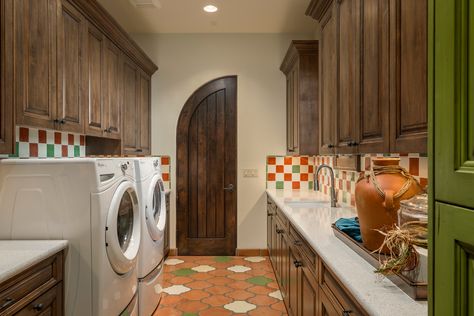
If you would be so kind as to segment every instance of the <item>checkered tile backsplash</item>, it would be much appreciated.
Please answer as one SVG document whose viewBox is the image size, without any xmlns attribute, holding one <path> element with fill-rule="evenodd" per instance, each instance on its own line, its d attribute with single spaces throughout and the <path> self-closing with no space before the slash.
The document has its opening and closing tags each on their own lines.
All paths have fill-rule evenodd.
<svg viewBox="0 0 474 316">
<path fill-rule="evenodd" d="M 161 161 L 161 165 L 163 182 L 165 189 L 170 190 L 171 190 L 171 183 L 170 178 L 171 168 L 171 164 L 170 157 L 168 156 L 160 156 Z"/>
<path fill-rule="evenodd" d="M 85 136 L 83 135 L 57 131 L 17 126 L 16 129 L 16 153 L 12 155 L 5 155 L 0 157 L 1 158 L 53 158 L 76 157 L 85 157 Z"/>
<path fill-rule="evenodd" d="M 267 156 L 267 188 L 288 189 L 313 189 L 313 171 L 321 164 L 327 164 L 334 167 L 334 156 L 299 157 L 285 156 Z M 409 171 L 420 183 L 424 188 L 428 182 L 428 158 L 419 154 L 371 154 L 361 156 L 361 166 L 362 172 L 369 173 L 372 166 L 372 158 L 377 157 L 400 157 L 400 165 Z M 361 173 L 354 171 L 347 171 L 335 169 L 335 183 L 338 201 L 344 204 L 355 206 L 355 185 Z M 319 178 L 320 184 L 320 191 L 328 195 L 330 191 L 330 179 L 328 169 L 323 169 L 320 174 Z M 305 163 L 308 162 L 303 169 L 301 163 Z M 302 170 L 306 173 L 305 175 L 299 174 Z M 298 179 L 304 179 L 307 181 L 301 181 Z"/>
</svg>

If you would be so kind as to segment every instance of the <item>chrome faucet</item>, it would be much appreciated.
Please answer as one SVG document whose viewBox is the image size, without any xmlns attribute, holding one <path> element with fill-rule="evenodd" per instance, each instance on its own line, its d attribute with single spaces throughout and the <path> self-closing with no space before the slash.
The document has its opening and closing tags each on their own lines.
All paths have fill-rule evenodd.
<svg viewBox="0 0 474 316">
<path fill-rule="evenodd" d="M 325 168 L 329 169 L 331 180 L 331 207 L 336 207 L 337 199 L 336 193 L 335 190 L 335 178 L 333 169 L 328 165 L 324 164 L 320 164 L 314 174 L 314 190 L 318 191 L 319 189 L 319 183 L 318 176 L 321 169 Z"/>
</svg>

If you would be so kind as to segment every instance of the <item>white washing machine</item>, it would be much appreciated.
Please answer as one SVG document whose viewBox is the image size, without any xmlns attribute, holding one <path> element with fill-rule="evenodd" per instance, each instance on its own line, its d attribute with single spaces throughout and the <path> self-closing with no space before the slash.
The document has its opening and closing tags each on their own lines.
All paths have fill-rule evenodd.
<svg viewBox="0 0 474 316">
<path fill-rule="evenodd" d="M 138 263 L 139 293 L 139 315 L 147 316 L 152 315 L 160 302 L 162 289 L 163 250 L 164 244 L 164 231 L 166 223 L 166 207 L 165 194 L 159 158 L 135 158 L 137 177 L 137 187 L 141 208 L 141 226 L 142 230 Z"/>
<path fill-rule="evenodd" d="M 138 197 L 136 191 L 134 163 L 132 159 L 79 159 L 8 159 L 0 161 L 0 239 L 64 239 L 69 241 L 65 269 L 65 315 L 92 315 L 97 316 L 138 315 L 137 280 L 136 264 L 139 247 L 141 230 Z"/>
</svg>

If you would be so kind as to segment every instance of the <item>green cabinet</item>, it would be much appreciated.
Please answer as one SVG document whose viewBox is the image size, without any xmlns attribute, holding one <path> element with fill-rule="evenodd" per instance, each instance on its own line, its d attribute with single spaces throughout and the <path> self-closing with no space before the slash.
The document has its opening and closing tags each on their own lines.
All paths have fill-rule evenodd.
<svg viewBox="0 0 474 316">
<path fill-rule="evenodd" d="M 470 0 L 430 0 L 430 67 L 429 71 L 430 83 L 430 154 L 431 158 L 430 169 L 431 212 L 430 229 L 431 277 L 430 315 L 474 315 L 474 238 L 474 24 L 474 7 Z"/>
</svg>

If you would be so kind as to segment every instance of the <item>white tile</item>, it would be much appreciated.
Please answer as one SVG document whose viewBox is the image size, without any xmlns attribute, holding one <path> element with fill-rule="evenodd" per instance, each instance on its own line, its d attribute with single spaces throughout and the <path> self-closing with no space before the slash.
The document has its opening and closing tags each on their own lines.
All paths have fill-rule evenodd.
<svg viewBox="0 0 474 316">
<path fill-rule="evenodd" d="M 42 158 L 46 158 L 47 156 L 47 145 L 42 143 L 38 144 L 38 157 Z"/>
<path fill-rule="evenodd" d="M 68 150 L 68 156 L 69 158 L 73 158 L 74 156 L 74 147 L 73 145 L 69 145 L 67 146 Z"/>
<path fill-rule="evenodd" d="M 292 181 L 300 181 L 300 174 L 298 173 L 293 173 L 292 176 Z"/>
<path fill-rule="evenodd" d="M 300 168 L 300 173 L 308 173 L 309 168 L 308 165 L 301 165 Z"/>
<path fill-rule="evenodd" d="M 38 135 L 38 129 L 34 128 L 29 128 L 29 143 L 37 143 L 39 142 Z"/>
<path fill-rule="evenodd" d="M 246 313 L 256 308 L 256 305 L 248 303 L 249 302 L 243 301 L 234 301 L 234 302 L 224 305 L 224 308 L 231 311 L 235 313 Z"/>
<path fill-rule="evenodd" d="M 80 157 L 84 157 L 86 156 L 86 152 L 85 154 L 86 147 L 84 146 L 80 146 Z"/>
<path fill-rule="evenodd" d="M 267 173 L 276 173 L 276 165 L 267 165 Z"/>
<path fill-rule="evenodd" d="M 62 132 L 61 135 L 61 144 L 66 145 L 68 144 L 68 133 L 64 132 Z"/>
<path fill-rule="evenodd" d="M 216 270 L 215 269 L 214 267 L 207 265 L 202 265 L 195 267 L 191 268 L 191 270 L 198 272 L 204 273 L 212 271 Z"/>
<path fill-rule="evenodd" d="M 273 298 L 275 298 L 281 301 L 283 300 L 282 295 L 280 290 L 276 290 L 276 291 L 270 293 L 267 295 Z"/>
<path fill-rule="evenodd" d="M 183 263 L 184 263 L 184 261 L 180 259 L 170 258 L 168 259 L 166 259 L 164 263 L 166 265 L 172 266 L 177 265 Z"/>
<path fill-rule="evenodd" d="M 21 158 L 29 158 L 30 155 L 29 150 L 29 143 L 23 142 L 19 142 L 18 151 L 18 156 Z"/>
<path fill-rule="evenodd" d="M 60 158 L 62 154 L 62 148 L 61 148 L 62 146 L 58 144 L 55 144 L 54 147 L 54 157 L 56 158 Z"/>
<path fill-rule="evenodd" d="M 282 173 L 276 173 L 276 181 L 284 181 L 284 174 Z"/>
<path fill-rule="evenodd" d="M 191 290 L 191 289 L 185 286 L 181 285 L 173 285 L 173 286 L 162 289 L 164 290 L 162 291 L 170 295 L 178 295 L 182 294 Z"/>
<path fill-rule="evenodd" d="M 300 157 L 292 157 L 292 165 L 300 165 L 300 161 L 301 161 Z"/>
<path fill-rule="evenodd" d="M 292 165 L 285 165 L 284 168 L 284 173 L 292 173 Z"/>
<path fill-rule="evenodd" d="M 269 181 L 271 182 L 267 182 L 267 188 L 270 189 L 276 189 L 276 182 L 274 181 Z"/>
<path fill-rule="evenodd" d="M 50 130 L 47 130 L 46 133 L 46 142 L 49 144 L 54 144 L 54 131 Z"/>
<path fill-rule="evenodd" d="M 420 157 L 419 160 L 419 176 L 422 178 L 428 178 L 428 158 L 426 157 Z"/>
<path fill-rule="evenodd" d="M 245 260 L 253 263 L 257 263 L 260 262 L 264 261 L 267 259 L 264 257 L 258 256 L 254 256 L 252 257 L 247 257 L 243 259 Z"/>
<path fill-rule="evenodd" d="M 228 267 L 227 270 L 237 273 L 241 273 L 246 272 L 252 270 L 250 267 L 239 265 L 233 265 L 235 266 Z"/>
</svg>

